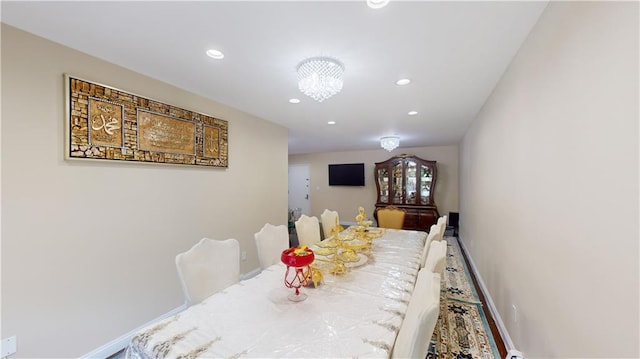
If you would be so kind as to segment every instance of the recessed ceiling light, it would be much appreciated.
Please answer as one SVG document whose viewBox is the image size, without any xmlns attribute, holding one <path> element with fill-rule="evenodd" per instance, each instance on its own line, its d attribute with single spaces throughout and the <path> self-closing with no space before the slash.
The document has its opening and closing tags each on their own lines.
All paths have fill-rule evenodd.
<svg viewBox="0 0 640 359">
<path fill-rule="evenodd" d="M 210 57 L 216 59 L 222 59 L 224 58 L 224 54 L 220 51 L 215 49 L 210 49 L 206 51 L 206 54 Z"/>
<path fill-rule="evenodd" d="M 375 9 L 379 9 L 384 7 L 388 4 L 390 0 L 367 0 L 367 4 L 370 8 Z"/>
<path fill-rule="evenodd" d="M 289 99 L 289 102 L 293 104 L 297 104 L 300 103 L 300 100 L 296 98 L 293 98 Z"/>
<path fill-rule="evenodd" d="M 330 125 L 334 125 L 337 123 L 334 121 L 328 121 L 327 123 Z"/>
<path fill-rule="evenodd" d="M 408 115 L 413 116 L 418 114 L 418 112 L 416 111 L 410 111 L 409 110 Z"/>
<path fill-rule="evenodd" d="M 396 84 L 402 86 L 402 85 L 406 85 L 410 83 L 411 81 L 410 79 L 406 78 L 402 79 L 400 79 L 396 81 Z"/>
</svg>

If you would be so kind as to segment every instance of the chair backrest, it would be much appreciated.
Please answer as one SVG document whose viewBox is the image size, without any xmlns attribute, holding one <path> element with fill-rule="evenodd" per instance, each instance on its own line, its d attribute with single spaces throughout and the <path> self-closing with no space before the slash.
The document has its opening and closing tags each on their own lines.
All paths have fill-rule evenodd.
<svg viewBox="0 0 640 359">
<path fill-rule="evenodd" d="M 439 230 L 440 232 L 440 236 L 442 240 L 444 237 L 444 232 L 445 234 L 447 224 L 446 223 L 446 216 L 445 215 L 445 219 L 442 221 L 438 223 Z"/>
<path fill-rule="evenodd" d="M 441 278 L 440 274 L 427 271 L 423 269 L 419 272 L 415 287 L 393 348 L 392 358 L 426 358 L 430 339 L 436 326 L 440 308 L 440 294 Z"/>
<path fill-rule="evenodd" d="M 406 210 L 393 206 L 388 206 L 383 208 L 379 208 L 377 211 L 378 226 L 384 228 L 398 229 L 402 229 L 404 221 L 404 218 L 406 214 Z"/>
<path fill-rule="evenodd" d="M 421 264 L 420 268 L 424 268 L 426 260 L 428 253 L 430 249 L 430 246 L 433 241 L 437 241 L 438 231 L 433 230 L 428 233 L 422 253 L 421 260 Z"/>
<path fill-rule="evenodd" d="M 320 235 L 320 230 L 318 218 L 314 216 L 309 217 L 303 214 L 295 223 L 296 233 L 297 233 L 299 245 L 305 245 L 309 247 L 321 240 Z"/>
<path fill-rule="evenodd" d="M 446 215 L 439 217 L 437 221 L 438 226 L 439 225 L 444 224 L 444 225 L 446 229 L 447 221 L 447 215 Z"/>
<path fill-rule="evenodd" d="M 335 227 L 339 224 L 339 216 L 337 211 L 332 211 L 326 208 L 322 214 L 321 213 L 320 219 L 322 226 L 324 238 L 328 238 L 333 234 L 332 232 Z"/>
<path fill-rule="evenodd" d="M 284 225 L 280 225 L 276 226 L 269 223 L 266 223 L 259 232 L 254 234 L 258 256 L 261 268 L 264 269 L 272 265 L 280 262 L 281 252 L 289 247 L 289 237 L 288 228 Z"/>
<path fill-rule="evenodd" d="M 204 238 L 187 251 L 179 254 L 175 258 L 178 273 L 186 299 L 187 305 L 192 305 L 200 302 L 215 293 L 239 281 L 240 276 L 239 243 L 236 239 L 218 240 Z"/>
<path fill-rule="evenodd" d="M 437 224 L 432 224 L 428 233 L 430 234 L 433 233 L 436 235 L 435 240 L 443 240 L 443 236 L 442 227 Z"/>
<path fill-rule="evenodd" d="M 430 244 L 430 248 L 423 268 L 428 269 L 429 271 L 438 273 L 442 274 L 446 265 L 446 261 L 447 241 L 434 241 Z"/>
<path fill-rule="evenodd" d="M 431 225 L 429 230 L 428 233 L 431 234 L 431 233 L 438 234 L 440 230 L 440 227 L 436 224 Z M 439 240 L 438 238 L 437 240 Z"/>
</svg>

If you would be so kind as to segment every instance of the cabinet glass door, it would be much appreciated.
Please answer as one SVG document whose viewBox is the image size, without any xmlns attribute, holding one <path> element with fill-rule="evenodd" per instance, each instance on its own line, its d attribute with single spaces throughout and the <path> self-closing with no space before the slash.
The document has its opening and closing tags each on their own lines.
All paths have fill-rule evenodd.
<svg viewBox="0 0 640 359">
<path fill-rule="evenodd" d="M 406 169 L 405 178 L 406 181 L 405 186 L 405 196 L 406 202 L 404 203 L 411 204 L 415 204 L 417 200 L 416 198 L 417 184 L 417 163 L 410 160 L 406 162 L 405 171 Z"/>
<path fill-rule="evenodd" d="M 378 170 L 378 183 L 380 191 L 379 196 L 380 197 L 379 201 L 382 202 L 388 202 L 389 200 L 389 178 L 388 169 L 386 168 L 382 168 Z"/>
<path fill-rule="evenodd" d="M 398 162 L 392 166 L 392 179 L 393 183 L 392 193 L 393 197 L 391 202 L 395 204 L 403 204 L 403 169 L 402 162 Z"/>
<path fill-rule="evenodd" d="M 433 177 L 431 168 L 426 166 L 421 165 L 420 168 L 420 200 L 421 204 L 426 205 L 430 203 L 430 197 L 431 193 L 430 193 L 432 181 Z"/>
</svg>

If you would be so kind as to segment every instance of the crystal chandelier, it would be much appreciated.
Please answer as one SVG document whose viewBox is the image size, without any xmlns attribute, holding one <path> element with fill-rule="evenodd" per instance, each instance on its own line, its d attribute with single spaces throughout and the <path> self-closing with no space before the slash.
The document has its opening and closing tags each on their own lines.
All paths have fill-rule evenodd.
<svg viewBox="0 0 640 359">
<path fill-rule="evenodd" d="M 343 86 L 343 78 L 344 66 L 337 60 L 326 57 L 316 57 L 303 60 L 296 68 L 299 88 L 301 92 L 319 102 L 321 102 L 331 97 L 341 91 Z"/>
<path fill-rule="evenodd" d="M 399 146 L 399 137 L 397 136 L 384 136 L 386 137 L 382 137 L 380 141 L 381 147 L 390 152 Z"/>
<path fill-rule="evenodd" d="M 379 9 L 385 7 L 389 2 L 389 0 L 367 0 L 367 4 L 370 8 L 375 9 Z"/>
</svg>

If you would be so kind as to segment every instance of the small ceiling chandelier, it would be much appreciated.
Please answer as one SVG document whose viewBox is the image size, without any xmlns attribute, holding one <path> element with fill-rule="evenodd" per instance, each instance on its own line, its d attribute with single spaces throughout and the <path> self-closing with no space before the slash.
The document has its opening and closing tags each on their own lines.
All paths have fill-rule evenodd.
<svg viewBox="0 0 640 359">
<path fill-rule="evenodd" d="M 386 137 L 382 137 L 380 141 L 381 147 L 390 152 L 399 146 L 399 137 L 397 136 L 384 136 Z"/>
<path fill-rule="evenodd" d="M 321 102 L 331 97 L 341 91 L 343 86 L 343 80 L 344 66 L 337 60 L 326 57 L 315 57 L 306 59 L 299 63 L 296 69 L 298 78 L 298 85 L 301 92 L 319 102 Z"/>
<path fill-rule="evenodd" d="M 379 9 L 385 7 L 389 2 L 389 0 L 367 0 L 367 4 L 370 8 L 375 9 Z"/>
</svg>

